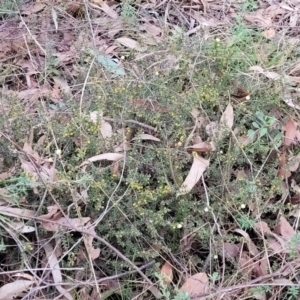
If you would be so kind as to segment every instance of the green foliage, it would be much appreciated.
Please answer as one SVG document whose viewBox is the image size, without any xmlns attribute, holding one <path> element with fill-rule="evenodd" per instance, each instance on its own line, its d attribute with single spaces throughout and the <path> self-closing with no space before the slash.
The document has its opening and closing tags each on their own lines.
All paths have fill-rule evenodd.
<svg viewBox="0 0 300 300">
<path fill-rule="evenodd" d="M 122 0 L 121 6 L 122 10 L 121 11 L 121 15 L 124 21 L 128 21 L 127 22 L 132 24 L 135 23 L 137 15 L 136 14 L 136 10 L 134 6 L 132 5 L 136 2 L 133 0 L 124 0 L 123 2 Z"/>
<path fill-rule="evenodd" d="M 255 142 L 250 144 L 247 148 L 247 150 L 254 154 L 254 151 L 265 153 L 269 150 L 270 146 L 269 142 L 262 138 L 266 136 L 276 150 L 281 146 L 283 134 L 278 128 L 273 129 L 272 127 L 276 121 L 275 117 L 266 116 L 261 112 L 256 112 L 255 115 L 258 121 L 252 122 L 253 129 L 248 129 L 248 135 L 250 139 L 255 139 Z"/>
<path fill-rule="evenodd" d="M 0 2 L 0 20 L 10 18 L 18 14 L 18 5 L 20 4 L 20 0 L 10 1 L 12 0 L 5 0 Z"/>
<path fill-rule="evenodd" d="M 299 295 L 299 293 L 300 287 L 298 285 L 294 285 L 289 287 L 288 286 L 287 294 L 288 298 L 286 299 L 291 300 L 298 299 Z"/>
<path fill-rule="evenodd" d="M 290 240 L 287 246 L 288 246 L 289 251 L 291 258 L 291 259 L 295 259 L 298 255 L 299 250 L 298 250 L 300 243 L 300 232 L 297 232 Z"/>
<path fill-rule="evenodd" d="M 242 229 L 247 230 L 253 228 L 255 226 L 256 222 L 255 220 L 251 220 L 247 215 L 242 215 L 239 217 L 237 217 L 237 221 L 239 225 Z"/>
</svg>

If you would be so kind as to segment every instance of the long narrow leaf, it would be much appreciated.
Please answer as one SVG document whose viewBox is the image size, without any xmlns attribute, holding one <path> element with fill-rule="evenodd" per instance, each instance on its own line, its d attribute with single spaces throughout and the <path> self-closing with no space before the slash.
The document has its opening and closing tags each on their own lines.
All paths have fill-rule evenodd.
<svg viewBox="0 0 300 300">
<path fill-rule="evenodd" d="M 184 195 L 191 191 L 192 189 L 196 184 L 199 180 L 203 173 L 209 165 L 209 160 L 204 159 L 203 157 L 198 156 L 194 156 L 194 160 L 191 168 L 185 180 L 176 195 L 177 197 L 181 195 Z"/>
</svg>

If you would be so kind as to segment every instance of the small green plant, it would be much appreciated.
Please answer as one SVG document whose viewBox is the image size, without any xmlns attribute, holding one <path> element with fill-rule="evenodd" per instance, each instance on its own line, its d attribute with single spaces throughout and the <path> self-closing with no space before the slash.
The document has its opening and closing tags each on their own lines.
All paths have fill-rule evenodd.
<svg viewBox="0 0 300 300">
<path fill-rule="evenodd" d="M 249 294 L 253 295 L 257 294 L 261 294 L 270 293 L 272 291 L 270 286 L 261 286 L 257 287 L 254 287 L 249 290 Z"/>
<path fill-rule="evenodd" d="M 299 299 L 299 295 L 300 287 L 295 285 L 291 286 L 288 289 L 287 294 L 288 298 L 286 299 L 290 300 L 294 300 Z"/>
<path fill-rule="evenodd" d="M 133 3 L 136 1 L 130 0 L 126 0 L 122 2 L 121 7 L 121 15 L 124 21 L 126 21 L 133 24 L 136 19 L 136 10 L 133 5 Z"/>
<path fill-rule="evenodd" d="M 246 0 L 248 1 L 244 1 L 244 3 L 242 5 L 242 11 L 247 13 L 248 12 L 256 10 L 258 7 L 258 1 L 254 0 Z"/>
<path fill-rule="evenodd" d="M 291 259 L 296 259 L 298 255 L 298 248 L 300 244 L 300 234 L 298 231 L 291 239 L 288 243 L 288 247 L 290 255 L 291 255 Z"/>
<path fill-rule="evenodd" d="M 175 296 L 174 296 L 173 300 L 191 300 L 191 299 L 188 293 L 186 292 L 180 292 Z"/>
<path fill-rule="evenodd" d="M 249 138 L 254 139 L 256 138 L 255 142 L 248 147 L 248 151 L 252 153 L 256 150 L 260 152 L 264 152 L 268 151 L 269 147 L 268 142 L 263 139 L 266 135 L 271 141 L 274 147 L 278 149 L 282 143 L 282 132 L 272 130 L 272 127 L 276 121 L 274 117 L 264 115 L 264 113 L 258 110 L 255 114 L 257 120 L 251 123 L 254 129 L 248 129 L 248 134 Z"/>
<path fill-rule="evenodd" d="M 169 288 L 164 281 L 161 275 L 157 273 L 153 274 L 158 278 L 160 289 L 160 291 L 162 295 L 164 300 L 191 300 L 191 299 L 188 293 L 186 292 L 179 291 L 178 289 L 175 289 L 175 295 L 173 296 Z"/>
<path fill-rule="evenodd" d="M 5 188 L 5 192 L 6 191 L 4 196 L 9 198 L 12 199 L 13 203 L 18 204 L 18 200 L 22 197 L 26 196 L 28 191 L 28 190 L 32 188 L 32 184 L 31 179 L 28 174 L 27 174 L 5 180 L 3 180 L 0 184 L 0 186 Z"/>
<path fill-rule="evenodd" d="M 249 216 L 245 215 L 243 215 L 239 217 L 238 216 L 237 221 L 238 223 L 241 228 L 245 230 L 249 229 L 254 227 L 256 223 L 256 221 L 249 218 Z"/>
<path fill-rule="evenodd" d="M 217 272 L 213 272 L 213 274 L 211 275 L 209 275 L 211 281 L 214 286 L 219 277 L 219 273 Z"/>
</svg>

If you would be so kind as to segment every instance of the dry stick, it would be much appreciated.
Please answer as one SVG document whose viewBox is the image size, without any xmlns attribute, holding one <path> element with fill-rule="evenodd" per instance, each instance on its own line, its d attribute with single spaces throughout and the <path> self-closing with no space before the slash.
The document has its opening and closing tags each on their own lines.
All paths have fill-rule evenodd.
<svg viewBox="0 0 300 300">
<path fill-rule="evenodd" d="M 124 120 L 124 122 L 136 124 L 142 127 L 150 130 L 157 131 L 157 129 L 151 126 L 135 120 Z M 116 122 L 117 122 L 117 121 L 111 118 L 107 117 L 103 117 L 103 120 L 107 121 Z"/>
<path fill-rule="evenodd" d="M 160 293 L 154 286 L 154 285 L 150 279 L 131 261 L 112 245 L 108 242 L 102 238 L 83 229 L 74 227 L 73 225 L 69 224 L 61 224 L 62 227 L 66 227 L 69 229 L 71 229 L 81 233 L 84 234 L 92 236 L 92 237 L 108 247 L 110 249 L 120 258 L 126 262 L 131 266 L 133 267 L 135 271 L 141 275 L 150 286 L 149 289 L 157 299 L 161 298 L 161 294 Z M 40 217 L 34 217 L 36 218 L 31 218 L 40 221 L 45 221 L 44 219 L 38 218 Z M 48 222 L 50 223 L 57 224 L 57 222 L 49 220 L 45 220 Z"/>
<path fill-rule="evenodd" d="M 203 297 L 211 296 L 212 297 L 217 295 L 221 293 L 229 293 L 239 289 L 260 286 L 269 286 L 267 285 L 274 286 L 287 286 L 290 284 L 282 283 L 262 283 L 258 284 L 256 283 L 262 280 L 266 280 L 271 279 L 275 277 L 282 277 L 285 269 L 286 269 L 286 266 L 284 266 L 274 273 L 261 276 L 245 284 L 242 284 L 222 289 L 213 293 L 203 295 L 199 298 L 193 298 L 193 300 L 198 300 L 203 299 Z M 293 262 L 294 265 L 299 265 L 300 259 L 298 259 L 294 261 Z"/>
<path fill-rule="evenodd" d="M 159 292 L 154 286 L 154 285 L 150 279 L 131 261 L 112 245 L 108 242 L 102 238 L 83 229 L 72 226 L 74 225 L 68 224 L 61 224 L 62 227 L 66 227 L 66 228 L 74 230 L 83 234 L 89 235 L 100 242 L 105 245 L 110 249 L 120 258 L 129 264 L 129 265 L 133 267 L 135 271 L 141 275 L 150 286 L 149 290 L 151 291 L 156 298 L 160 298 L 161 296 Z M 47 220 L 37 217 L 33 217 L 32 219 L 39 221 L 45 221 L 50 223 L 57 224 L 57 222 L 49 220 Z M 15 214 L 17 215 L 21 217 L 21 215 Z"/>
<path fill-rule="evenodd" d="M 129 264 L 135 271 L 141 275 L 150 286 L 149 289 L 157 299 L 161 298 L 161 295 L 157 288 L 154 285 L 150 279 L 131 261 L 112 245 L 108 242 L 102 238 L 83 229 L 76 227 L 75 227 L 71 224 L 58 224 L 62 227 L 65 227 L 69 229 L 71 229 L 80 233 L 92 236 L 92 237 L 105 245 L 110 249 L 120 258 Z M 57 222 L 50 220 L 46 220 L 42 218 L 38 217 L 26 217 L 25 219 L 35 220 L 41 222 L 45 222 L 55 224 L 57 225 Z M 15 213 L 14 215 L 17 217 L 23 218 L 25 217 L 20 214 Z"/>
<path fill-rule="evenodd" d="M 125 256 L 117 249 L 112 245 L 108 242 L 102 238 L 89 232 L 85 230 L 73 228 L 71 227 L 73 229 L 77 229 L 75 230 L 81 233 L 86 234 L 87 234 L 91 236 L 95 239 L 102 243 L 112 250 L 117 256 L 126 262 L 136 270 L 136 272 L 140 274 L 150 286 L 149 289 L 153 294 L 156 298 L 160 298 L 161 296 L 159 292 L 154 286 L 152 282 L 136 265 Z M 67 227 L 69 227 L 68 224 Z"/>
<path fill-rule="evenodd" d="M 110 276 L 97 280 L 98 284 L 106 281 L 111 280 L 122 277 L 128 275 L 136 273 L 136 270 L 133 270 Z M 81 286 L 87 286 L 89 283 L 89 281 L 81 282 L 73 281 L 71 282 L 66 282 L 58 283 L 62 286 L 68 286 L 72 285 L 72 287 L 68 289 L 66 289 L 68 292 Z M 145 269 L 155 264 L 154 260 L 138 268 L 141 270 Z M 85 270 L 82 268 L 59 268 L 62 270 Z M 53 283 L 47 283 L 47 287 L 54 287 L 58 285 L 59 284 Z M 35 290 L 41 290 L 45 288 L 45 286 L 41 287 L 36 287 Z M 18 270 L 14 271 L 11 271 L 7 273 L 12 273 L 21 272 Z M 45 269 L 35 269 L 38 270 L 53 270 L 51 269 L 43 268 Z M 57 297 L 52 300 L 56 300 L 60 299 L 61 295 Z M 26 269 L 24 270 L 20 270 L 23 271 L 27 271 Z"/>
<path fill-rule="evenodd" d="M 52 268 L 31 268 L 29 269 L 22 269 L 14 270 L 10 271 L 0 272 L 0 275 L 12 274 L 17 273 L 21 273 L 35 271 L 51 271 L 54 269 Z M 85 269 L 86 268 L 81 268 L 77 267 L 79 268 L 58 268 L 59 270 L 74 271 L 84 271 Z M 67 285 L 67 283 L 64 284 Z"/>
<path fill-rule="evenodd" d="M 79 108 L 80 118 L 82 114 L 82 106 L 84 94 L 86 88 L 88 77 L 89 79 L 89 75 L 91 71 L 91 69 L 94 63 L 96 57 L 94 56 L 92 61 L 89 67 L 84 83 L 82 90 L 81 96 L 80 99 L 80 103 Z"/>
</svg>

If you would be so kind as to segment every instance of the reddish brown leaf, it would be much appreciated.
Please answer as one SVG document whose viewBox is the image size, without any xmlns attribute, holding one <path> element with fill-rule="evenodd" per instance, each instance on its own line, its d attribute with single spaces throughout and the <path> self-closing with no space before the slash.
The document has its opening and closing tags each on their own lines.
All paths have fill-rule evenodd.
<svg viewBox="0 0 300 300">
<path fill-rule="evenodd" d="M 240 255 L 241 245 L 239 244 L 234 244 L 225 242 L 224 244 L 224 248 L 225 256 L 231 258 L 235 258 L 239 256 Z"/>
<path fill-rule="evenodd" d="M 285 241 L 289 240 L 295 235 L 295 231 L 291 225 L 289 223 L 283 216 L 281 216 L 277 225 L 274 229 L 274 233 L 276 233 L 282 236 L 282 237 Z"/>
<path fill-rule="evenodd" d="M 208 152 L 212 150 L 211 144 L 207 142 L 201 142 L 196 144 L 195 144 L 191 146 L 187 147 L 187 151 L 190 153 L 194 152 L 192 151 L 199 152 Z"/>
<path fill-rule="evenodd" d="M 163 280 L 166 284 L 170 284 L 173 280 L 173 270 L 172 265 L 167 262 L 164 262 L 166 263 L 162 266 L 161 271 L 161 276 Z"/>
<path fill-rule="evenodd" d="M 256 222 L 255 229 L 263 235 L 268 234 L 272 234 L 272 233 L 267 223 L 263 221 L 259 221 L 257 224 Z"/>
<path fill-rule="evenodd" d="M 209 281 L 208 276 L 204 273 L 198 273 L 194 275 L 190 277 L 189 277 L 180 289 L 180 291 L 185 292 L 187 292 L 190 296 L 192 298 L 200 296 L 205 295 L 209 292 Z"/>
<path fill-rule="evenodd" d="M 297 130 L 296 126 L 294 122 L 290 117 L 289 119 L 285 125 L 285 132 L 284 145 L 289 146 L 291 145 L 296 137 L 296 130 Z"/>
</svg>

